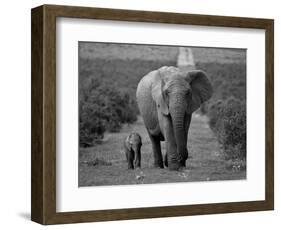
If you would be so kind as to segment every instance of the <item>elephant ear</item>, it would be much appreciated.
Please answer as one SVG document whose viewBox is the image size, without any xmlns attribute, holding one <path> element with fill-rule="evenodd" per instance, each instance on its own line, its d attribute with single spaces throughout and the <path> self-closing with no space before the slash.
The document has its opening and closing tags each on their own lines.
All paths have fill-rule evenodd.
<svg viewBox="0 0 281 230">
<path fill-rule="evenodd" d="M 130 134 L 126 139 L 125 144 L 128 150 L 131 150 L 131 138 L 130 140 L 131 136 Z"/>
<path fill-rule="evenodd" d="M 133 144 L 132 138 L 132 134 L 130 134 L 128 138 L 128 142 L 129 144 Z"/>
<path fill-rule="evenodd" d="M 155 81 L 153 82 L 151 90 L 152 90 L 152 97 L 154 101 L 155 101 L 158 108 L 164 115 L 168 115 L 169 113 L 168 104 L 167 99 L 163 92 L 164 84 L 165 86 L 164 80 L 163 80 L 159 71 L 157 71 L 156 74 Z"/>
<path fill-rule="evenodd" d="M 210 99 L 213 93 L 213 88 L 205 72 L 204 72 L 200 70 L 195 70 L 187 73 L 186 77 L 186 81 L 190 84 L 192 92 L 192 102 L 190 106 L 188 108 L 188 113 L 192 113 L 200 107 L 202 103 L 203 103 L 209 99 Z"/>
</svg>

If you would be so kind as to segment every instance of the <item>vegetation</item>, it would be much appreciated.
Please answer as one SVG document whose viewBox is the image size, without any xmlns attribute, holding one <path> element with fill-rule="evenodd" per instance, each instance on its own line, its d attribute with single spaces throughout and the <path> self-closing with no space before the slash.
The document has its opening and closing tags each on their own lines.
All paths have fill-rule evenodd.
<svg viewBox="0 0 281 230">
<path fill-rule="evenodd" d="M 103 135 L 106 130 L 113 132 L 119 131 L 123 123 L 133 123 L 137 118 L 137 114 L 134 103 L 127 93 L 122 93 L 117 90 L 113 87 L 97 79 L 98 80 L 91 79 L 90 84 L 84 88 L 83 93 L 80 98 L 80 146 L 86 147 L 91 146 L 99 140 L 103 138 Z"/>
<path fill-rule="evenodd" d="M 209 124 L 211 128 L 215 133 L 219 142 L 223 148 L 226 157 L 233 159 L 246 159 L 246 67 L 245 63 L 229 63 L 225 64 L 211 63 L 198 63 L 196 67 L 203 70 L 208 73 L 212 82 L 214 89 L 214 94 L 211 100 L 202 107 L 201 112 L 205 113 L 209 118 Z"/>
<path fill-rule="evenodd" d="M 210 117 L 209 124 L 213 131 L 214 130 L 217 135 L 218 139 L 224 150 L 226 157 L 235 159 L 238 158 L 245 158 L 246 154 L 246 109 L 245 102 L 235 98 L 231 97 L 223 101 L 219 100 L 211 105 L 207 115 Z"/>
</svg>

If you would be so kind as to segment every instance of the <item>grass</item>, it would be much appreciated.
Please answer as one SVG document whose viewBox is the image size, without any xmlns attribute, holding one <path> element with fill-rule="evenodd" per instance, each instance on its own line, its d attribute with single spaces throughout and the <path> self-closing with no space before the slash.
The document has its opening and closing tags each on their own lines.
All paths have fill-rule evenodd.
<svg viewBox="0 0 281 230">
<path fill-rule="evenodd" d="M 207 116 L 194 115 L 192 119 L 189 135 L 188 146 L 190 157 L 187 161 L 187 167 L 181 171 L 169 171 L 167 168 L 163 169 L 157 169 L 153 168 L 153 158 L 151 150 L 151 144 L 140 116 L 137 122 L 132 125 L 125 125 L 120 133 L 106 133 L 103 143 L 91 148 L 81 148 L 79 160 L 79 186 L 106 185 L 148 184 L 157 183 L 187 182 L 196 181 L 206 181 L 227 180 L 246 179 L 245 165 L 241 162 L 230 160 L 225 160 L 215 136 L 208 126 Z M 122 145 L 123 141 L 130 132 L 139 132 L 143 139 L 142 154 L 142 165 L 141 169 L 133 170 L 127 170 L 127 165 Z M 164 141 L 162 144 L 162 152 L 165 153 Z M 101 162 L 100 164 L 95 162 Z"/>
</svg>

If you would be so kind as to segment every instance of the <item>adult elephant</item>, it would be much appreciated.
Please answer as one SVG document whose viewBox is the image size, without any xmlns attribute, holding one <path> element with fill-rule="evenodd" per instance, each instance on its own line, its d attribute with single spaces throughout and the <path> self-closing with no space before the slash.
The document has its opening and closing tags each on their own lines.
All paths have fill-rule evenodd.
<svg viewBox="0 0 281 230">
<path fill-rule="evenodd" d="M 141 79 L 138 85 L 136 95 L 140 112 L 152 143 L 152 147 L 155 167 L 164 168 L 160 142 L 165 140 L 166 146 L 165 165 L 172 170 L 177 170 L 182 167 L 185 167 L 185 162 L 188 157 L 187 142 L 188 132 L 193 112 L 199 108 L 201 104 L 210 98 L 213 92 L 211 84 L 206 75 L 203 71 L 197 70 L 186 72 L 181 71 L 178 67 L 168 67 L 164 66 L 159 69 L 149 73 Z"/>
</svg>

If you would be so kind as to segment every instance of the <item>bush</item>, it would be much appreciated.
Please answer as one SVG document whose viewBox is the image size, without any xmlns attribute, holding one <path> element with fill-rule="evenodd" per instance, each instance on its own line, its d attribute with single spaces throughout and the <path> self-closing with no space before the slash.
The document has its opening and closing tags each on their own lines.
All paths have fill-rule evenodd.
<svg viewBox="0 0 281 230">
<path fill-rule="evenodd" d="M 219 100 L 211 104 L 209 104 L 207 109 L 204 109 L 207 111 L 207 115 L 209 118 L 209 124 L 212 129 L 215 130 L 216 128 L 217 123 L 220 116 L 221 111 L 224 104 L 225 103 L 221 100 Z"/>
<path fill-rule="evenodd" d="M 80 116 L 79 121 L 80 126 L 79 128 L 80 132 L 80 136 L 79 138 L 81 147 L 88 147 L 92 146 L 102 139 L 104 134 L 106 130 L 115 132 L 119 131 L 123 123 L 132 123 L 137 120 L 137 112 L 134 104 L 132 100 L 128 94 L 120 92 L 113 87 L 107 84 L 101 80 L 96 80 L 92 79 L 89 85 L 81 92 L 80 97 L 79 112 Z"/>
<path fill-rule="evenodd" d="M 209 125 L 216 135 L 220 143 L 227 158 L 234 158 L 245 159 L 246 155 L 246 63 L 224 63 L 210 62 L 206 63 L 201 62 L 197 63 L 197 68 L 207 72 L 214 88 L 214 93 L 209 102 L 203 104 L 200 109 L 201 113 L 206 114 L 209 118 Z"/>
<path fill-rule="evenodd" d="M 210 126 L 217 136 L 219 141 L 223 148 L 226 156 L 229 158 L 246 158 L 246 107 L 245 102 L 233 97 L 231 97 L 224 101 L 219 100 L 210 106 L 208 113 Z"/>
</svg>

